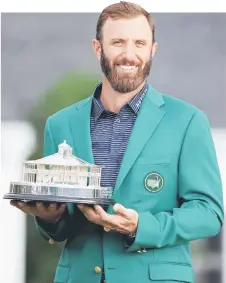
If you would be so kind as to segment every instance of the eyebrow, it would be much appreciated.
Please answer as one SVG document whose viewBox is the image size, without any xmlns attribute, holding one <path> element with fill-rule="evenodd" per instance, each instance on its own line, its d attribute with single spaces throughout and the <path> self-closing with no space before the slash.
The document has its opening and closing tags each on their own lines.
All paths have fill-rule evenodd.
<svg viewBox="0 0 226 283">
<path fill-rule="evenodd" d="M 125 39 L 119 38 L 113 38 L 109 40 L 113 41 L 125 41 Z"/>
<path fill-rule="evenodd" d="M 119 38 L 111 38 L 110 41 L 127 41 L 127 39 Z M 136 39 L 132 41 L 141 41 L 146 43 L 149 42 L 145 39 Z"/>
</svg>

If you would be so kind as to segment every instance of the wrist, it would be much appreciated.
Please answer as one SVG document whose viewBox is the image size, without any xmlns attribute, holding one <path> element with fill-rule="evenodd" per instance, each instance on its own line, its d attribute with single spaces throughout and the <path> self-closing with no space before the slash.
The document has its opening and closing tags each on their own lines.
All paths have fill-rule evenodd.
<svg viewBox="0 0 226 283">
<path fill-rule="evenodd" d="M 129 235 L 134 236 L 134 238 L 137 232 L 138 224 L 139 216 L 137 212 L 137 214 L 136 221 L 134 227 L 134 228 L 130 233 Z"/>
<path fill-rule="evenodd" d="M 66 208 L 62 213 L 51 217 L 51 216 L 46 217 L 38 216 L 37 217 L 42 221 L 48 224 L 57 224 L 62 218 L 67 217 L 68 213 L 68 209 Z"/>
<path fill-rule="evenodd" d="M 128 234 L 128 238 L 129 237 L 131 238 L 136 237 L 136 232 L 131 232 L 133 233 Z"/>
<path fill-rule="evenodd" d="M 56 224 L 61 218 L 61 216 L 60 216 L 56 218 L 57 217 L 53 218 L 48 218 L 37 216 L 40 220 L 46 223 L 52 224 Z"/>
</svg>

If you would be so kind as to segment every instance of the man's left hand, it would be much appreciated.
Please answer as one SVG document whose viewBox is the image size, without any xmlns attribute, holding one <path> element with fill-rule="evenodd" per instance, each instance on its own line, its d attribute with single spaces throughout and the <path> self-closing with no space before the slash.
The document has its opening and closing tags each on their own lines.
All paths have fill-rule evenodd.
<svg viewBox="0 0 226 283">
<path fill-rule="evenodd" d="M 80 204 L 77 205 L 79 209 L 83 212 L 86 218 L 91 222 L 100 225 L 104 227 L 105 231 L 114 230 L 115 230 L 123 234 L 128 235 L 136 232 L 138 223 L 138 218 L 139 218 L 138 214 L 135 210 L 126 208 L 120 204 L 116 203 L 113 207 L 113 209 L 117 214 L 114 215 L 106 213 L 104 209 L 99 205 L 95 205 L 94 208 L 92 208 L 86 205 Z"/>
</svg>

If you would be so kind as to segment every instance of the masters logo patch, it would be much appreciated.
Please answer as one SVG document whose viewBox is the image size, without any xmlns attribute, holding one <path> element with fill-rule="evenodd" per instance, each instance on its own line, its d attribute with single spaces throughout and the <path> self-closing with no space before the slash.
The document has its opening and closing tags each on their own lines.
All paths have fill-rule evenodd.
<svg viewBox="0 0 226 283">
<path fill-rule="evenodd" d="M 162 176 L 159 173 L 153 172 L 147 175 L 144 181 L 145 188 L 149 191 L 152 192 L 158 192 L 162 189 L 164 184 L 164 180 Z"/>
</svg>

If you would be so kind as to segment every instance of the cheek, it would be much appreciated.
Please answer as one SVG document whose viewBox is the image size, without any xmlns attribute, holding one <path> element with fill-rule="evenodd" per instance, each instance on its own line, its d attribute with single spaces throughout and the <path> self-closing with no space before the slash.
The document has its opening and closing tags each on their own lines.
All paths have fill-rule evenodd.
<svg viewBox="0 0 226 283">
<path fill-rule="evenodd" d="M 146 58 L 143 58 L 142 63 L 142 69 L 144 69 L 150 62 L 151 57 L 150 56 Z"/>
<path fill-rule="evenodd" d="M 145 49 L 137 50 L 137 56 L 143 64 L 141 65 L 144 65 L 152 59 L 151 51 L 148 47 L 148 49 Z"/>
<path fill-rule="evenodd" d="M 122 49 L 118 47 L 118 48 L 113 47 L 109 47 L 108 50 L 105 50 L 105 55 L 110 62 L 114 62 L 118 60 L 123 53 L 123 50 Z"/>
</svg>

